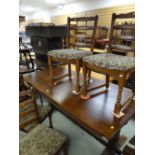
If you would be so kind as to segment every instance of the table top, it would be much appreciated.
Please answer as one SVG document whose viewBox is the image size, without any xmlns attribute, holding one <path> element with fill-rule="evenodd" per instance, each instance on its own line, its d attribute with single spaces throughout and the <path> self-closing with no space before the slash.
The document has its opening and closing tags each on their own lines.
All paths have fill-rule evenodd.
<svg viewBox="0 0 155 155">
<path fill-rule="evenodd" d="M 68 78 L 64 78 L 62 82 L 58 83 L 57 85 L 53 87 L 49 86 L 49 71 L 47 70 L 42 70 L 44 71 L 34 72 L 24 76 L 25 81 L 29 83 L 32 86 L 38 91 L 44 95 L 49 99 L 52 101 L 52 105 L 65 115 L 71 119 L 73 121 L 91 133 L 91 134 L 98 135 L 101 137 L 104 137 L 110 140 L 118 133 L 124 124 L 126 124 L 129 119 L 134 113 L 135 109 L 134 108 L 135 105 L 133 100 L 130 103 L 124 111 L 125 112 L 125 116 L 120 119 L 114 117 L 112 113 L 113 112 L 116 99 L 117 95 L 117 85 L 110 83 L 110 88 L 109 92 L 105 94 L 101 93 L 97 94 L 99 91 L 103 90 L 103 88 L 91 92 L 91 99 L 87 100 L 80 99 L 80 95 L 76 95 L 72 94 L 72 88 L 73 90 L 75 80 L 69 81 Z M 63 74 L 67 73 L 66 69 L 62 68 L 56 68 L 54 71 L 55 78 Z M 128 96 L 129 98 L 131 94 L 132 94 L 130 89 L 124 88 L 122 98 L 122 102 L 124 102 Z M 90 85 L 90 87 L 104 83 L 104 81 L 97 79 L 93 79 L 93 81 Z M 72 77 L 75 77 L 74 73 Z"/>
</svg>

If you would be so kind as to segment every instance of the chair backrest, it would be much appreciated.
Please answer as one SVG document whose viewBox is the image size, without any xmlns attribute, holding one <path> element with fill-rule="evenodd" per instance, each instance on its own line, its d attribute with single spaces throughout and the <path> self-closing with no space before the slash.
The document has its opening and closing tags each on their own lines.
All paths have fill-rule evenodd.
<svg viewBox="0 0 155 155">
<path fill-rule="evenodd" d="M 116 53 L 114 54 L 128 55 L 128 53 L 132 52 L 134 56 L 135 54 L 135 12 L 130 12 L 132 13 L 122 14 L 118 14 L 118 15 L 114 13 L 113 12 L 112 16 L 111 26 L 110 35 L 109 43 L 108 52 Z"/>
<path fill-rule="evenodd" d="M 91 49 L 89 50 L 93 52 L 95 41 L 95 36 L 97 27 L 98 19 L 98 15 L 91 17 L 80 17 L 72 18 L 68 17 L 68 27 L 67 44 L 68 48 L 81 48 L 86 47 Z"/>
<path fill-rule="evenodd" d="M 31 96 L 26 100 L 22 101 L 19 103 L 19 127 L 20 129 L 24 129 L 29 126 L 33 124 L 33 123 L 38 124 L 39 122 L 39 114 L 38 112 L 36 100 L 34 92 L 33 92 L 29 90 L 30 91 L 21 91 L 19 95 L 19 97 L 22 97 L 27 95 Z"/>
<path fill-rule="evenodd" d="M 97 26 L 96 35 L 96 39 L 106 39 L 107 37 L 108 32 L 109 28 L 104 26 L 100 27 L 102 26 Z"/>
</svg>

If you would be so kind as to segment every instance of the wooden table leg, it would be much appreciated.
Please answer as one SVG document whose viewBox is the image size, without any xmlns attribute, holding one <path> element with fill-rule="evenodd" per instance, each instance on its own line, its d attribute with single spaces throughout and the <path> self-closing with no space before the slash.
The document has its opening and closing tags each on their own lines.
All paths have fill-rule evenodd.
<svg viewBox="0 0 155 155">
<path fill-rule="evenodd" d="M 52 57 L 50 56 L 48 56 L 48 60 L 49 74 L 50 79 L 49 84 L 50 86 L 54 86 L 53 72 L 52 59 Z"/>
</svg>

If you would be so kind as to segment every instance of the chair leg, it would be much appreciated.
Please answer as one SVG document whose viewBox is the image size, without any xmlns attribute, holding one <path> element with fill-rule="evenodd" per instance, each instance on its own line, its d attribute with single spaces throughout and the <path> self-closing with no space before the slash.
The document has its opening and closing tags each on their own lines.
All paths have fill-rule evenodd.
<svg viewBox="0 0 155 155">
<path fill-rule="evenodd" d="M 53 128 L 52 119 L 52 112 L 48 115 L 49 119 L 49 127 L 52 128 Z"/>
<path fill-rule="evenodd" d="M 106 88 L 108 91 L 109 87 L 109 75 L 106 75 Z"/>
<path fill-rule="evenodd" d="M 88 83 L 92 82 L 91 81 L 91 70 L 89 68 L 88 73 Z"/>
<path fill-rule="evenodd" d="M 48 60 L 49 74 L 50 79 L 49 84 L 50 86 L 54 86 L 53 72 L 52 60 L 51 56 L 48 56 Z"/>
<path fill-rule="evenodd" d="M 41 105 L 43 105 L 43 101 L 42 96 L 43 95 L 39 94 L 40 100 Z"/>
<path fill-rule="evenodd" d="M 115 117 L 120 118 L 124 115 L 121 111 L 121 106 L 122 108 L 121 104 L 122 94 L 125 81 L 125 75 L 121 74 L 119 77 L 118 84 L 118 91 L 117 100 L 115 105 L 114 112 L 113 113 Z"/>
<path fill-rule="evenodd" d="M 79 96 L 83 99 L 88 99 L 91 97 L 88 95 L 87 88 L 87 73 L 88 69 L 86 67 L 84 62 L 83 65 L 83 92 L 81 96 Z"/>
<path fill-rule="evenodd" d="M 76 60 L 76 81 L 75 90 L 73 90 L 74 95 L 75 94 L 79 94 L 80 90 L 80 61 L 78 60 Z"/>
<path fill-rule="evenodd" d="M 63 149 L 63 153 L 64 155 L 68 155 L 68 143 L 67 141 L 64 145 Z"/>
<path fill-rule="evenodd" d="M 71 63 L 68 63 L 68 67 L 69 79 L 70 81 L 72 79 L 71 70 Z"/>
</svg>

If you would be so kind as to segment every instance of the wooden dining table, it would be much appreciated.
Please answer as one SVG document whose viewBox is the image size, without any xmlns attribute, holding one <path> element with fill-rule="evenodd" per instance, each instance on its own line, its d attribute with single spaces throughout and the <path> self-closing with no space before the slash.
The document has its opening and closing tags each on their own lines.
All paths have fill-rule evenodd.
<svg viewBox="0 0 155 155">
<path fill-rule="evenodd" d="M 125 125 L 134 114 L 135 110 L 135 103 L 133 99 L 124 110 L 125 115 L 121 118 L 114 117 L 112 113 L 114 109 L 115 102 L 117 97 L 118 86 L 110 82 L 110 90 L 106 93 L 102 93 L 106 91 L 102 88 L 98 90 L 94 90 L 90 92 L 91 99 L 86 100 L 80 99 L 80 95 L 76 95 L 71 92 L 74 87 L 75 83 L 74 77 L 75 77 L 74 71 L 73 74 L 72 80 L 69 80 L 67 77 L 62 80 L 57 82 L 56 86 L 50 86 L 49 84 L 50 80 L 49 71 L 50 70 L 46 69 L 41 71 L 31 73 L 24 76 L 24 80 L 37 91 L 45 96 L 49 100 L 51 105 L 57 110 L 66 116 L 75 123 L 85 130 L 95 138 L 103 144 L 112 149 L 119 154 L 122 152 L 116 146 L 114 141 L 118 139 L 121 128 Z M 62 75 L 67 73 L 67 69 L 63 68 L 55 68 L 54 73 L 55 77 L 58 77 Z M 123 88 L 122 103 L 132 94 L 131 89 Z M 89 84 L 89 88 L 93 87 L 98 84 L 103 84 L 105 80 L 97 79 L 93 78 L 91 83 Z M 81 74 L 81 84 L 83 78 Z M 82 85 L 81 88 L 82 90 Z"/>
</svg>

